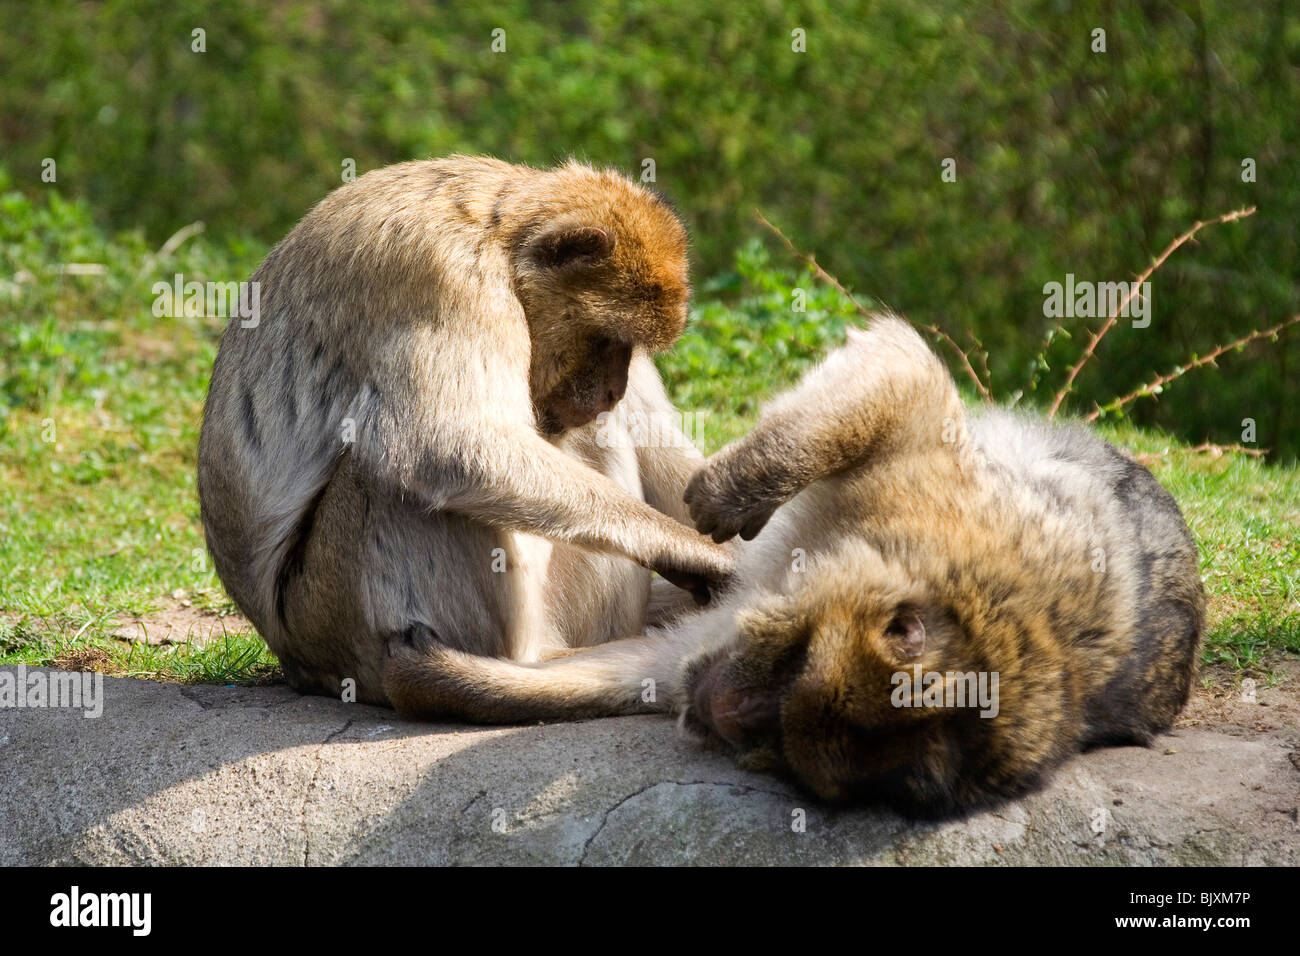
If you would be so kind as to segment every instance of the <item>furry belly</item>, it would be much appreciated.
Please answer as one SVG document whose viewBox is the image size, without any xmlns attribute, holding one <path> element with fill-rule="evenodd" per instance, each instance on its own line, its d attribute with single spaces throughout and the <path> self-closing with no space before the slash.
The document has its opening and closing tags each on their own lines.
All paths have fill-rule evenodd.
<svg viewBox="0 0 1300 956">
<path fill-rule="evenodd" d="M 588 646 L 612 640 L 639 635 L 643 630 L 650 591 L 650 572 L 627 559 L 611 555 L 591 553 L 572 546 L 556 544 L 551 552 L 547 578 L 546 595 L 548 625 L 558 636 L 564 647 Z"/>
</svg>

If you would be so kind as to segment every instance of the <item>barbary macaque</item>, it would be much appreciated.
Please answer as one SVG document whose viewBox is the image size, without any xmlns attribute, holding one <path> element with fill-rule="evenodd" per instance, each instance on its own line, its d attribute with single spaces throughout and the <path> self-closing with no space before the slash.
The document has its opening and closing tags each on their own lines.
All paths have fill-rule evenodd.
<svg viewBox="0 0 1300 956">
<path fill-rule="evenodd" d="M 732 583 L 712 605 L 647 633 L 527 665 L 468 653 L 424 631 L 392 639 L 384 683 L 402 714 L 506 722 L 662 711 L 677 713 L 682 726 L 736 752 L 745 766 L 790 774 L 825 799 L 879 801 L 925 817 L 962 812 L 1028 792 L 1079 749 L 1101 744 L 1144 743 L 1170 727 L 1189 695 L 1204 621 L 1204 597 L 1194 542 L 1174 500 L 1139 462 L 1078 426 L 1052 426 L 1030 415 L 994 409 L 968 417 L 948 371 L 908 324 L 895 316 L 880 316 L 768 407 L 754 431 L 707 460 L 684 492 L 697 527 L 719 541 L 745 537 Z"/>
<path fill-rule="evenodd" d="M 290 683 L 301 690 L 405 707 L 385 679 L 386 648 L 395 637 L 430 635 L 447 648 L 526 664 L 631 633 L 683 610 L 667 580 L 702 602 L 732 571 L 732 553 L 690 527 L 682 490 L 702 459 L 684 435 L 649 449 L 600 431 L 621 428 L 615 409 L 670 422 L 673 412 L 651 358 L 683 332 L 689 293 L 686 231 L 663 199 L 621 175 L 575 162 L 540 171 L 483 157 L 397 164 L 367 174 L 327 195 L 269 255 L 255 273 L 261 315 L 232 320 L 222 337 L 205 410 L 198 460 L 198 488 L 206 538 L 224 587 L 278 656 Z"/>
</svg>

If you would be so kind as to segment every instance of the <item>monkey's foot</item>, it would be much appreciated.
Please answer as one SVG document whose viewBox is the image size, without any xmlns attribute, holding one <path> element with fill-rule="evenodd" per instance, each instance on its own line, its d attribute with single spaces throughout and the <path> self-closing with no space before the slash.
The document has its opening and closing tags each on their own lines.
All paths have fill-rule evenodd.
<svg viewBox="0 0 1300 956">
<path fill-rule="evenodd" d="M 443 646 L 430 626 L 419 623 L 412 623 L 402 631 L 395 634 L 386 642 L 386 656 L 390 658 L 413 655 L 424 657 Z"/>
</svg>

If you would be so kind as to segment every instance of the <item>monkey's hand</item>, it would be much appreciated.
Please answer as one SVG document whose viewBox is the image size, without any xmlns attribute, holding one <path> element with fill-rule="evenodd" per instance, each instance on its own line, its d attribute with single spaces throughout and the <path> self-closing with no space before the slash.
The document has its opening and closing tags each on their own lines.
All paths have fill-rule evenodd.
<svg viewBox="0 0 1300 956">
<path fill-rule="evenodd" d="M 672 584 L 689 592 L 697 605 L 702 606 L 708 605 L 711 600 L 711 588 L 718 587 L 718 582 L 712 582 L 702 575 L 665 567 L 661 567 L 656 569 L 661 576 Z"/>
<path fill-rule="evenodd" d="M 704 606 L 710 604 L 711 595 L 726 587 L 733 570 L 733 557 L 729 550 L 720 548 L 701 540 L 702 560 L 688 563 L 684 555 L 670 554 L 652 564 L 652 569 L 670 583 L 690 593 L 697 605 Z"/>
<path fill-rule="evenodd" d="M 759 454 L 751 441 L 745 440 L 714 455 L 692 476 L 685 490 L 684 497 L 697 530 L 721 543 L 739 534 L 742 539 L 750 540 L 757 536 L 779 506 L 789 500 L 795 490 L 771 456 Z"/>
</svg>

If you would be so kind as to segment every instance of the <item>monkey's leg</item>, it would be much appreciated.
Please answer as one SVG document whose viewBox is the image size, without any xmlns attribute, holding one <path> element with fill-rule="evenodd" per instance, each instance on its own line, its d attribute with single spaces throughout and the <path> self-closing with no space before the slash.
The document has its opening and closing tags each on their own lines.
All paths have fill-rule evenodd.
<svg viewBox="0 0 1300 956">
<path fill-rule="evenodd" d="M 638 351 L 630 365 L 628 389 L 621 405 L 626 421 L 637 426 L 630 431 L 643 493 L 647 502 L 657 510 L 689 526 L 693 526 L 684 497 L 685 487 L 705 460 L 690 436 L 698 419 L 693 415 L 683 415 L 670 401 L 658 372 L 648 355 Z M 650 599 L 645 614 L 645 623 L 652 627 L 663 627 L 698 608 L 688 593 L 660 578 L 651 581 Z"/>
<path fill-rule="evenodd" d="M 779 397 L 766 410 L 753 432 L 714 455 L 692 479 L 684 495 L 698 529 L 721 542 L 738 534 L 747 541 L 757 535 L 775 511 L 814 481 L 870 465 L 874 461 L 948 444 L 955 448 L 966 443 L 964 415 L 958 392 L 943 365 L 906 321 L 889 315 L 874 319 L 865 331 L 850 330 L 848 342 L 806 375 L 796 389 Z"/>
<path fill-rule="evenodd" d="M 599 554 L 557 543 L 552 550 L 545 578 L 545 604 L 551 628 L 566 646 L 575 647 L 595 645 L 640 632 L 645 626 L 647 605 L 651 589 L 651 573 L 618 555 Z M 670 588 L 694 608 L 694 602 L 688 593 L 676 588 Z M 536 659 L 513 654 L 515 660 Z"/>
<path fill-rule="evenodd" d="M 414 629 L 389 641 L 384 673 L 385 694 L 399 713 L 408 718 L 456 717 L 482 723 L 511 723 L 541 720 L 567 720 L 616 715 L 668 711 L 680 702 L 685 664 L 698 653 L 734 639 L 734 608 L 714 607 L 696 614 L 678 626 L 659 633 L 611 642 L 531 664 L 469 654 L 442 645 L 428 629 Z"/>
<path fill-rule="evenodd" d="M 306 525 L 305 535 L 275 582 L 277 612 L 258 624 L 271 647 L 286 662 L 286 672 L 295 688 L 338 695 L 343 681 L 352 679 L 359 701 L 384 703 L 382 674 L 387 639 L 412 627 L 430 628 L 447 646 L 483 654 L 535 660 L 564 644 L 547 616 L 545 559 L 531 560 L 515 534 L 489 528 L 458 515 L 428 511 L 415 502 L 397 499 L 374 490 L 350 462 L 345 462 L 318 502 Z"/>
</svg>

